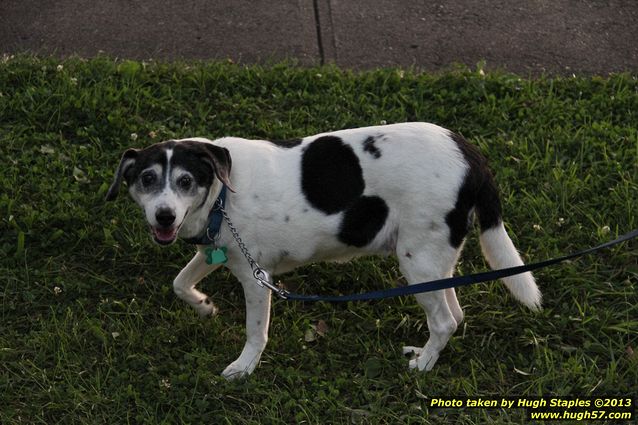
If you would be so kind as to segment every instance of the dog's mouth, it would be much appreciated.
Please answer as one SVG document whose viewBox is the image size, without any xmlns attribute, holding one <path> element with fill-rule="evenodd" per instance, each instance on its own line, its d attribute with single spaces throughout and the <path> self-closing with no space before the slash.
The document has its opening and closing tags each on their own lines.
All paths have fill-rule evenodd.
<svg viewBox="0 0 638 425">
<path fill-rule="evenodd" d="M 169 228 L 157 227 L 151 226 L 151 230 L 155 241 L 159 244 L 164 245 L 168 245 L 174 242 L 177 237 L 178 228 Z"/>
<path fill-rule="evenodd" d="M 157 226 L 149 225 L 151 232 L 156 243 L 163 245 L 169 245 L 173 243 L 177 238 L 177 236 L 188 215 L 190 209 L 187 209 L 183 219 L 182 219 L 181 223 L 177 224 L 174 222 L 170 227 L 162 226 Z"/>
</svg>

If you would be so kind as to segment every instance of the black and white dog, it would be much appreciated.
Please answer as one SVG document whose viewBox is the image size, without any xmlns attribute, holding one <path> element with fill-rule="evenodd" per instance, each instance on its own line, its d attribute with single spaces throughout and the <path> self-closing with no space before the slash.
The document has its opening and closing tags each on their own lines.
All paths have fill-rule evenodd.
<svg viewBox="0 0 638 425">
<path fill-rule="evenodd" d="M 143 208 L 154 239 L 161 244 L 169 244 L 179 238 L 201 240 L 209 230 L 209 216 L 220 194 L 224 193 L 225 210 L 246 246 L 261 266 L 272 275 L 286 272 L 306 263 L 327 260 L 343 261 L 357 256 L 373 254 L 396 254 L 403 275 L 410 284 L 451 276 L 475 212 L 480 225 L 482 250 L 492 268 L 512 267 L 523 263 L 503 225 L 498 193 L 484 157 L 460 136 L 436 125 L 424 123 L 399 124 L 336 131 L 285 142 L 266 141 L 227 137 L 215 140 L 193 138 L 159 143 L 141 150 L 129 149 L 124 153 L 106 198 L 115 199 L 122 179 L 126 180 L 131 197 Z M 243 377 L 254 370 L 267 343 L 271 298 L 271 291 L 256 284 L 252 270 L 227 226 L 222 226 L 217 235 L 212 235 L 216 247 L 226 247 L 225 264 L 242 284 L 245 296 L 247 340 L 242 352 L 221 374 L 227 378 Z M 405 347 L 403 352 L 416 354 L 408 366 L 429 371 L 464 317 L 453 288 L 415 296 L 427 315 L 429 338 L 423 347 Z M 207 296 L 194 288 L 197 283 L 222 263 L 210 264 L 205 253 L 206 245 L 198 245 L 198 252 L 173 281 L 175 293 L 204 316 L 215 314 L 217 310 Z M 504 279 L 504 283 L 516 299 L 532 309 L 540 308 L 541 294 L 530 272 Z"/>
</svg>

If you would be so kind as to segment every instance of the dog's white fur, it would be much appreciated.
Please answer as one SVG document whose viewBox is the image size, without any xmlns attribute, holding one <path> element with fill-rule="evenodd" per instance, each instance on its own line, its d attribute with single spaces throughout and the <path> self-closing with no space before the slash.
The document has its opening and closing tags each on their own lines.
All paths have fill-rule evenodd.
<svg viewBox="0 0 638 425">
<path fill-rule="evenodd" d="M 285 149 L 268 142 L 229 137 L 215 140 L 196 138 L 177 140 L 210 143 L 228 150 L 232 159 L 231 180 L 234 192 L 227 195 L 226 210 L 249 250 L 262 267 L 273 275 L 289 271 L 301 265 L 324 260 L 344 260 L 367 254 L 396 254 L 402 273 L 410 284 L 451 276 L 462 247 L 452 247 L 446 215 L 453 208 L 469 166 L 447 130 L 432 124 L 406 123 L 331 132 L 305 138 L 298 147 Z M 360 163 L 365 183 L 364 195 L 381 197 L 390 209 L 387 219 L 370 244 L 360 248 L 347 245 L 337 239 L 344 213 L 327 214 L 313 207 L 305 197 L 301 184 L 301 156 L 308 145 L 322 135 L 336 136 L 353 149 Z M 229 379 L 245 376 L 254 370 L 267 343 L 271 297 L 270 291 L 257 285 L 251 270 L 227 227 L 222 225 L 218 245 L 228 247 L 228 268 L 241 283 L 245 294 L 247 341 L 239 357 L 221 373 Z M 426 313 L 430 337 L 423 347 L 405 347 L 404 351 L 416 354 L 408 366 L 421 370 L 430 370 L 438 359 L 440 352 L 463 319 L 463 313 L 453 288 L 415 296 Z M 205 294 L 194 288 L 198 282 L 220 266 L 206 264 L 202 245 L 196 254 L 174 280 L 174 292 L 204 317 L 218 311 Z M 480 235 L 482 251 L 493 269 L 524 264 L 500 222 Z M 179 237 L 196 237 L 206 227 L 208 215 L 223 185 L 216 178 L 202 208 L 194 209 L 189 205 L 175 205 L 176 210 L 185 211 L 179 230 Z M 532 309 L 540 308 L 541 295 L 530 272 L 503 280 L 514 297 Z M 365 151 L 361 142 L 368 136 L 382 137 L 378 146 L 383 155 L 377 158 Z M 179 198 L 166 193 L 161 203 L 179 202 Z M 147 216 L 151 225 L 155 213 L 151 211 Z M 149 200 L 140 203 L 150 205 Z"/>
</svg>

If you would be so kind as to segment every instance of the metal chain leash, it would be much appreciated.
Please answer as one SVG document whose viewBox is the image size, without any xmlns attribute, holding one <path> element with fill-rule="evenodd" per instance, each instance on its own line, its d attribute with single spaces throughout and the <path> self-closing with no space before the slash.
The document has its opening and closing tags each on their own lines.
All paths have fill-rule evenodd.
<svg viewBox="0 0 638 425">
<path fill-rule="evenodd" d="M 254 260 L 240 236 L 236 228 L 233 224 L 227 212 L 221 202 L 218 200 L 218 207 L 222 214 L 241 252 L 244 256 L 252 269 L 253 276 L 260 287 L 266 287 L 278 295 L 281 299 L 287 299 L 287 291 L 273 284 L 269 273 Z"/>
</svg>

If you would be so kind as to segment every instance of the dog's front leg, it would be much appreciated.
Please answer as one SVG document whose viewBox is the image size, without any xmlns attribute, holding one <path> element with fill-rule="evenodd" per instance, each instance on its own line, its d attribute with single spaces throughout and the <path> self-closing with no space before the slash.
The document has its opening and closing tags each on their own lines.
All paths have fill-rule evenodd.
<svg viewBox="0 0 638 425">
<path fill-rule="evenodd" d="M 239 357 L 226 368 L 222 373 L 225 378 L 230 380 L 244 377 L 251 373 L 257 365 L 268 340 L 268 332 L 270 315 L 271 293 L 269 289 L 258 286 L 250 270 L 240 275 L 235 274 L 241 282 L 244 292 L 246 308 L 246 335 L 247 339 L 244 347 Z"/>
<path fill-rule="evenodd" d="M 202 279 L 211 272 L 220 267 L 220 264 L 210 265 L 206 263 L 206 256 L 199 250 L 189 263 L 182 269 L 173 282 L 174 293 L 181 299 L 185 301 L 195 309 L 201 317 L 211 316 L 216 314 L 218 310 L 214 304 L 212 303 L 207 295 L 195 289 L 195 285 Z"/>
</svg>

